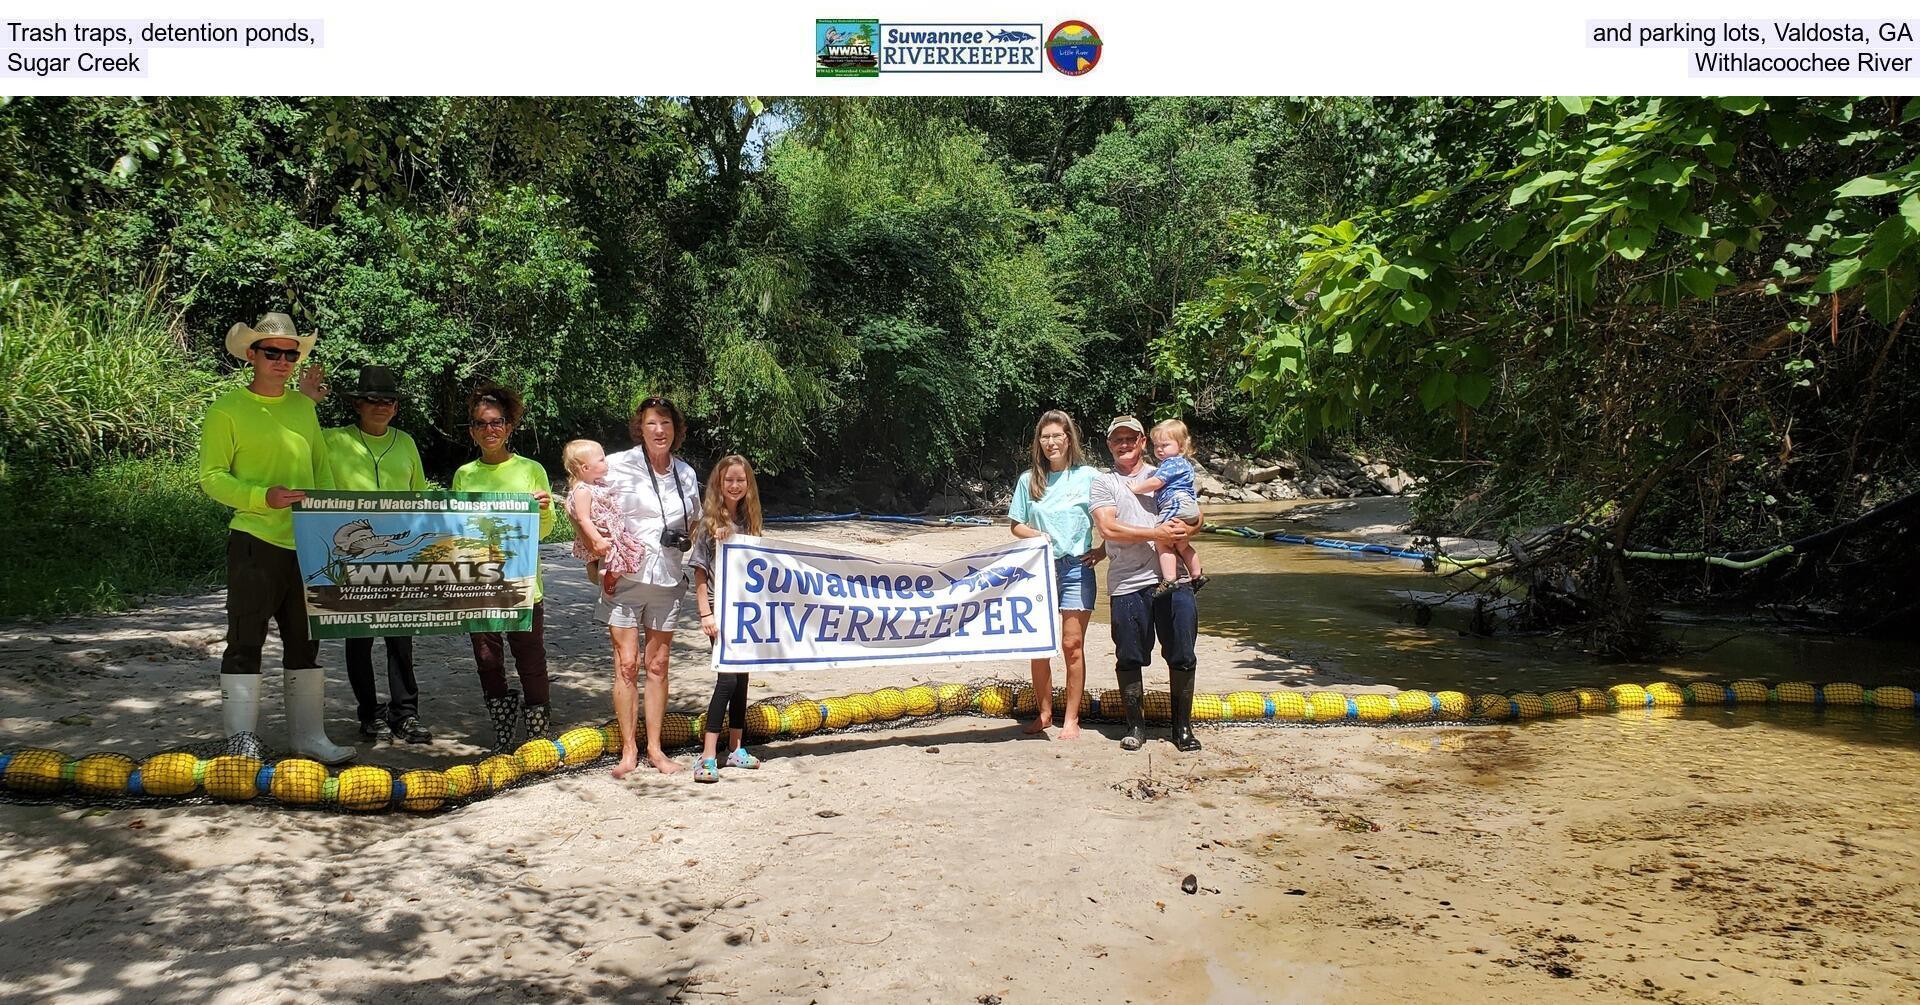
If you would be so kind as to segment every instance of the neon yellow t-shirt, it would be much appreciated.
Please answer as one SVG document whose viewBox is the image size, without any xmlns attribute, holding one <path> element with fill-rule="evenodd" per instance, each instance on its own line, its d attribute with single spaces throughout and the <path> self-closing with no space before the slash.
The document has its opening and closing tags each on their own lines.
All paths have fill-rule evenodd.
<svg viewBox="0 0 1920 1005">
<path fill-rule="evenodd" d="M 291 389 L 276 397 L 265 397 L 243 387 L 227 391 L 209 408 L 202 427 L 199 451 L 199 481 L 206 495 L 236 511 L 228 526 L 281 548 L 294 549 L 291 508 L 271 508 L 266 501 L 268 488 L 276 485 L 291 489 L 331 489 L 333 482 L 326 441 L 311 400 Z"/>
<path fill-rule="evenodd" d="M 427 485 L 417 443 L 405 431 L 390 427 L 384 435 L 377 437 L 366 434 L 356 426 L 329 428 L 325 430 L 335 489 L 346 491 L 425 491 Z"/>
<path fill-rule="evenodd" d="M 481 460 L 475 460 L 457 469 L 450 487 L 452 491 L 511 493 L 551 492 L 551 484 L 546 471 L 540 463 L 516 453 L 500 464 L 489 464 Z M 550 494 L 548 500 L 540 509 L 539 536 L 543 541 L 550 534 L 554 523 L 554 510 Z M 538 604 L 544 597 L 542 570 L 536 553 L 536 578 L 533 601 Z"/>
</svg>

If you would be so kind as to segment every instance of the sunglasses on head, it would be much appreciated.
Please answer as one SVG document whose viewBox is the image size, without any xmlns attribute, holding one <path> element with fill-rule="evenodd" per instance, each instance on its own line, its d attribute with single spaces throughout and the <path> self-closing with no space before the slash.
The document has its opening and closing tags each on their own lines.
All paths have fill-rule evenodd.
<svg viewBox="0 0 1920 1005">
<path fill-rule="evenodd" d="M 282 348 L 260 345 L 252 347 L 261 354 L 266 360 L 296 362 L 301 358 L 302 352 L 296 348 Z"/>
</svg>

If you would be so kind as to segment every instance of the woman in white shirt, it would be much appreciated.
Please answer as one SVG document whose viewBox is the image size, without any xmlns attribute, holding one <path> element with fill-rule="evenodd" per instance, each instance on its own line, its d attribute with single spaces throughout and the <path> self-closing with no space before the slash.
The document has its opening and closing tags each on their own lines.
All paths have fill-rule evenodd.
<svg viewBox="0 0 1920 1005">
<path fill-rule="evenodd" d="M 641 569 L 620 579 L 611 596 L 599 596 L 596 614 L 608 626 L 615 654 L 614 707 L 622 734 L 621 762 L 611 773 L 618 779 L 633 771 L 638 762 L 636 727 L 640 704 L 639 669 L 645 668 L 644 698 L 647 759 L 663 775 L 682 769 L 661 750 L 661 727 L 667 702 L 667 676 L 674 625 L 687 589 L 688 572 L 683 561 L 700 517 L 700 490 L 695 470 L 675 455 L 685 440 L 685 423 L 681 412 L 665 398 L 650 397 L 638 403 L 630 428 L 636 446 L 608 457 L 607 482 L 617 487 L 626 523 L 646 548 Z"/>
</svg>

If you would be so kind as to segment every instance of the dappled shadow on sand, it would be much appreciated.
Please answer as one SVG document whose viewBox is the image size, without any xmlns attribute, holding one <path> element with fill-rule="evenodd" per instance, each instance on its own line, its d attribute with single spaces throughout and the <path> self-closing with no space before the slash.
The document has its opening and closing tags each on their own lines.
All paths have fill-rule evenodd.
<svg viewBox="0 0 1920 1005">
<path fill-rule="evenodd" d="M 687 979 L 698 960 L 662 947 L 692 930 L 716 908 L 668 881 L 633 890 L 606 883 L 575 860 L 538 860 L 516 851 L 508 837 L 485 822 L 283 812 L 274 818 L 224 807 L 99 811 L 0 806 L 11 836 L 0 858 L 0 1002 L 66 1000 L 180 1003 L 239 1001 L 411 1002 L 649 1000 L 668 996 Z"/>
</svg>

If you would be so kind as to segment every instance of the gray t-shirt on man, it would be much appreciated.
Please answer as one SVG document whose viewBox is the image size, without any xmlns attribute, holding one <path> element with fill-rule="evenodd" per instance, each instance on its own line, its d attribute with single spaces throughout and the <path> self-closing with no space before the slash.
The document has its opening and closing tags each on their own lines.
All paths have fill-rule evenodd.
<svg viewBox="0 0 1920 1005">
<path fill-rule="evenodd" d="M 1150 498 L 1137 495 L 1132 487 L 1133 482 L 1153 477 L 1155 467 L 1143 464 L 1130 479 L 1114 471 L 1105 471 L 1094 479 L 1090 492 L 1090 508 L 1114 507 L 1117 521 L 1129 527 L 1152 528 L 1159 523 Z M 1154 547 L 1147 542 L 1129 543 L 1105 541 L 1109 561 L 1108 582 L 1110 595 L 1120 595 L 1154 587 L 1160 582 Z"/>
</svg>

